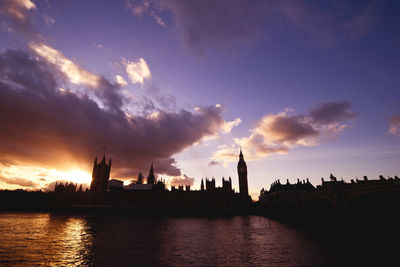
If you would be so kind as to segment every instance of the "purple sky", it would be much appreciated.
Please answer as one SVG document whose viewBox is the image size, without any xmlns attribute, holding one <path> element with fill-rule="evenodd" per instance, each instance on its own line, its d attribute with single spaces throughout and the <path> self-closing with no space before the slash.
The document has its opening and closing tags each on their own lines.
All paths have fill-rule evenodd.
<svg viewBox="0 0 400 267">
<path fill-rule="evenodd" d="M 55 180 L 76 174 L 77 170 L 90 174 L 93 157 L 101 155 L 103 145 L 113 159 L 112 177 L 131 181 L 141 170 L 146 175 L 153 159 L 157 173 L 171 184 L 187 182 L 198 188 L 202 177 L 215 177 L 219 186 L 222 177 L 232 176 L 234 188 L 238 186 L 236 169 L 239 147 L 243 149 L 249 172 L 249 192 L 256 194 L 263 187 L 267 188 L 276 179 L 296 181 L 307 178 L 316 185 L 331 173 L 348 180 L 365 175 L 374 178 L 381 174 L 392 176 L 400 174 L 400 8 L 398 1 L 214 1 L 174 0 L 132 1 L 58 1 L 2 0 L 0 6 L 0 188 L 34 188 L 49 187 Z"/>
</svg>

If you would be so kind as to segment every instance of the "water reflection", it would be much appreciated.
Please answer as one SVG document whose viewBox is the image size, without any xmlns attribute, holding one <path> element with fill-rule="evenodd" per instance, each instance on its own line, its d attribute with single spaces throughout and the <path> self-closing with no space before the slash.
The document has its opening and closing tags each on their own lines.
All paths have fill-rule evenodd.
<svg viewBox="0 0 400 267">
<path fill-rule="evenodd" d="M 0 214 L 0 265 L 8 264 L 17 265 L 82 265 L 123 266 L 131 265 L 150 266 L 200 265 L 218 265 L 241 266 L 247 265 L 334 266 L 341 265 L 337 257 L 313 238 L 296 229 L 273 221 L 269 224 L 267 219 L 255 216 L 211 219 L 203 218 L 166 218 L 162 219 L 142 218 L 135 218 L 124 216 L 67 216 L 43 214 Z"/>
<path fill-rule="evenodd" d="M 89 256 L 90 249 L 93 241 L 93 237 L 90 232 L 90 228 L 88 227 L 86 218 L 78 217 L 55 216 L 51 215 L 45 228 L 46 234 L 46 239 L 55 244 L 55 248 L 50 250 L 52 259 L 60 263 L 77 265 L 88 264 L 87 260 Z"/>
</svg>

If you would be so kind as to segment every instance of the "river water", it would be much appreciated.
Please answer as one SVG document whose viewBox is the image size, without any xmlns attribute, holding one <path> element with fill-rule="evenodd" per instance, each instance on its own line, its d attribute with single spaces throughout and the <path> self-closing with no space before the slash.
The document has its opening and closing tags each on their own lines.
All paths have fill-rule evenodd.
<svg viewBox="0 0 400 267">
<path fill-rule="evenodd" d="M 325 242 L 296 228 L 262 217 L 255 216 L 222 218 L 137 218 L 125 216 L 81 215 L 57 215 L 45 213 L 0 213 L 0 265 L 13 265 L 30 266 L 35 265 L 56 266 L 75 265 L 112 266 L 239 266 L 343 266 L 349 263 L 340 253 L 340 249 L 335 249 Z"/>
</svg>

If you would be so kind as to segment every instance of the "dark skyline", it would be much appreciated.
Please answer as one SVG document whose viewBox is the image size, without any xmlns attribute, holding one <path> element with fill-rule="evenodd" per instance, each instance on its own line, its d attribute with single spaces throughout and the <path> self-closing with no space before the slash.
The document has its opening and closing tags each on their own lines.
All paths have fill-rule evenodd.
<svg viewBox="0 0 400 267">
<path fill-rule="evenodd" d="M 309 179 L 314 185 L 331 173 L 344 178 L 393 176 L 399 173 L 400 117 L 400 33 L 399 4 L 395 1 L 330 1 L 319 3 L 308 1 L 170 1 L 59 1 L 3 0 L 0 6 L 0 188 L 49 189 L 58 179 L 90 184 L 92 161 L 104 145 L 114 162 L 110 177 L 130 181 L 140 173 L 147 173 L 150 165 L 154 161 L 155 173 L 170 184 L 185 182 L 198 189 L 202 178 L 235 177 L 238 151 L 242 147 L 249 170 L 248 189 L 253 196 L 276 179 Z M 232 187 L 238 191 L 239 183 L 235 178 Z"/>
</svg>

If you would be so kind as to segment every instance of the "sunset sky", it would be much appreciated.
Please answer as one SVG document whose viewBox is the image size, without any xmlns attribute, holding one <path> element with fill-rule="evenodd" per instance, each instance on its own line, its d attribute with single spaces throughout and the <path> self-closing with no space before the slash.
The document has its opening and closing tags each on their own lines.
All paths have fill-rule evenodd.
<svg viewBox="0 0 400 267">
<path fill-rule="evenodd" d="M 284 1 L 208 0 L 82 1 L 60 0 L 54 1 L 0 0 L 0 189 L 49 189 L 57 179 L 89 184 L 95 156 L 102 157 L 105 146 L 107 158 L 112 157 L 111 177 L 128 181 L 136 178 L 140 170 L 146 177 L 152 161 L 159 178 L 166 179 L 168 185 L 187 183 L 199 189 L 201 178 L 215 177 L 217 186 L 221 186 L 221 178 L 231 176 L 234 188 L 238 189 L 237 164 L 240 146 L 248 166 L 249 191 L 254 197 L 262 187 L 268 188 L 275 179 L 294 181 L 309 178 L 314 185 L 319 185 L 322 177 L 329 178 L 330 173 L 347 181 L 367 175 L 371 177 L 400 175 L 400 1 Z"/>
</svg>

